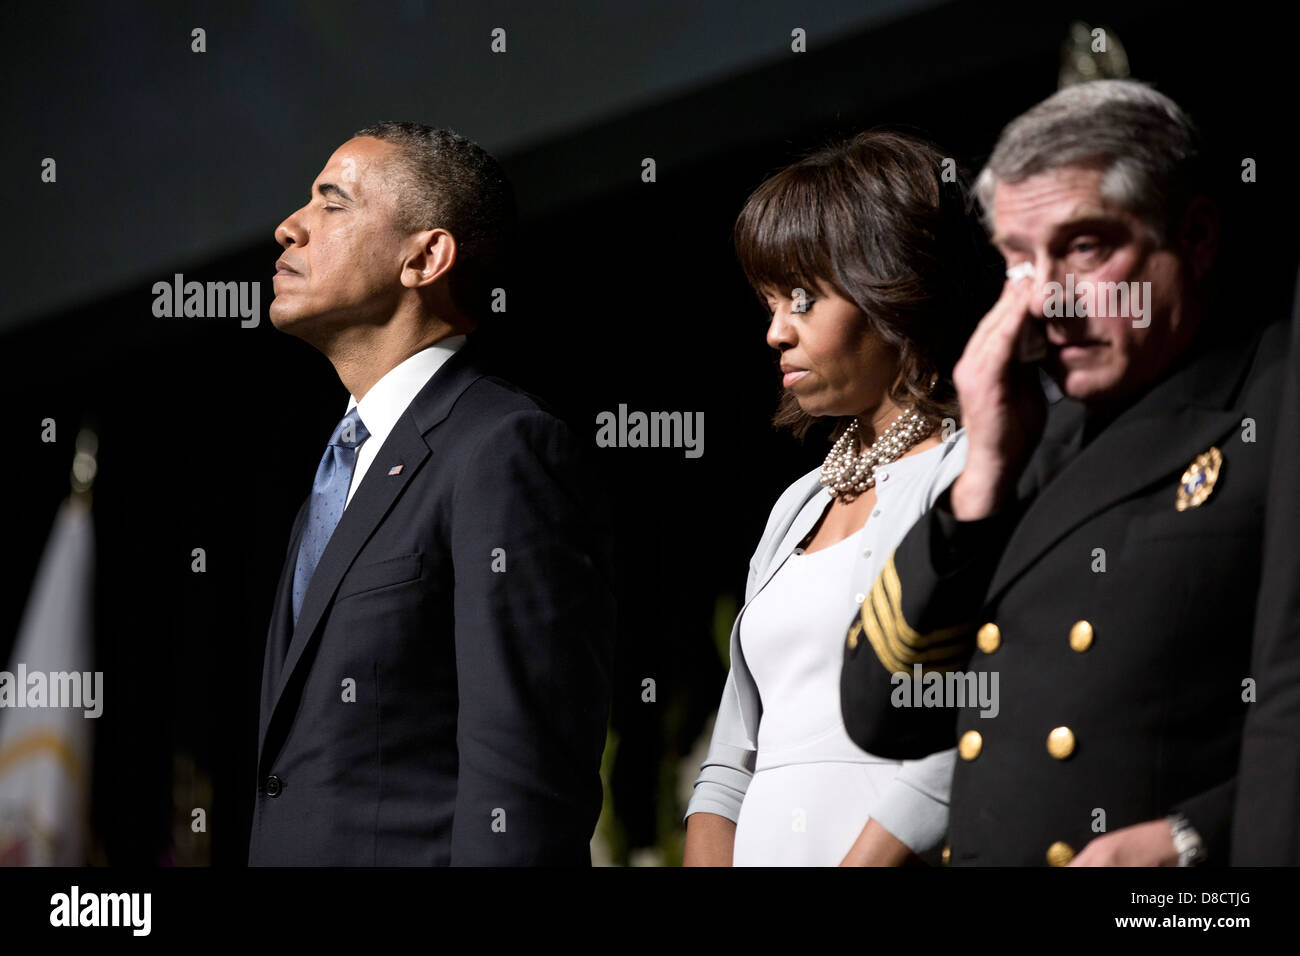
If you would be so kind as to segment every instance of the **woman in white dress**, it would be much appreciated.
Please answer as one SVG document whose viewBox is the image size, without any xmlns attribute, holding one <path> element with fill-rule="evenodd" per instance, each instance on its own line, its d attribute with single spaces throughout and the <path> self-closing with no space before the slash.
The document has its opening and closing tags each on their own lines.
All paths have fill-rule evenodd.
<svg viewBox="0 0 1300 956">
<path fill-rule="evenodd" d="M 766 341 L 778 351 L 783 393 L 774 423 L 801 438 L 820 421 L 831 424 L 833 445 L 824 464 L 791 484 L 776 503 L 751 563 L 744 605 L 731 631 L 731 664 L 709 749 L 688 807 L 685 865 L 890 865 L 938 860 L 945 835 L 953 750 L 916 761 L 892 761 L 864 752 L 849 740 L 840 715 L 840 675 L 846 627 L 893 548 L 961 470 L 966 452 L 950 371 L 999 284 L 981 227 L 969 214 L 964 189 L 941 150 L 917 137 L 888 131 L 869 131 L 818 151 L 767 180 L 750 196 L 734 227 L 740 266 L 771 314 Z"/>
</svg>

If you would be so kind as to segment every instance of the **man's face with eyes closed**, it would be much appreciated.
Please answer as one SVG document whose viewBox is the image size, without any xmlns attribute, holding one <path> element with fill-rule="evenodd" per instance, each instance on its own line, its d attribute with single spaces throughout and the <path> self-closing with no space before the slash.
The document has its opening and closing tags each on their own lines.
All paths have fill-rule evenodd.
<svg viewBox="0 0 1300 956">
<path fill-rule="evenodd" d="M 1185 348 L 1197 331 L 1199 304 L 1189 300 L 1188 263 L 1176 249 L 1159 246 L 1145 221 L 1101 194 L 1102 170 L 1093 167 L 1067 166 L 1012 183 L 998 182 L 993 195 L 993 243 L 1010 267 L 1024 262 L 1035 266 L 1029 303 L 1030 320 L 1040 323 L 1049 345 L 1042 366 L 1068 396 L 1090 405 L 1122 404 L 1142 390 Z M 1068 274 L 1073 274 L 1075 288 L 1084 282 L 1149 283 L 1149 299 L 1143 286 L 1143 315 L 1108 315 L 1104 296 L 1089 315 L 1047 314 L 1054 283 L 1065 288 Z"/>
<path fill-rule="evenodd" d="M 275 238 L 284 248 L 274 281 L 275 297 L 267 313 L 277 329 L 317 342 L 346 327 L 368 323 L 380 324 L 393 315 L 402 287 L 400 280 L 403 258 L 410 253 L 396 224 L 397 180 L 393 146 L 370 136 L 351 139 L 335 151 L 312 185 L 310 201 L 277 226 Z"/>
</svg>

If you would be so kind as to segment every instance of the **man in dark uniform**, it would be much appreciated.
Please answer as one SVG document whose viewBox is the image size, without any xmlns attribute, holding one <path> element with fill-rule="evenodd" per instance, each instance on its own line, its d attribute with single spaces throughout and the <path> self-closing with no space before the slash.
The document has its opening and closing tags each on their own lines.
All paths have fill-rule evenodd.
<svg viewBox="0 0 1300 956">
<path fill-rule="evenodd" d="M 1300 285 L 1296 286 L 1287 377 L 1277 423 L 1282 440 L 1276 443 L 1264 533 L 1263 576 L 1260 584 L 1251 671 L 1258 684 L 1245 724 L 1231 847 L 1233 865 L 1300 865 L 1300 499 L 1293 490 L 1300 468 L 1300 361 Z"/>
<path fill-rule="evenodd" d="M 884 757 L 913 758 L 957 744 L 946 860 L 953 864 L 1009 865 L 1226 863 L 1260 560 L 1261 527 L 1285 339 L 1285 326 L 1246 327 L 1246 316 L 1210 309 L 1210 281 L 1217 237 L 1216 209 L 1201 191 L 1196 130 L 1175 103 L 1138 82 L 1098 81 L 1064 89 L 1007 125 L 976 187 L 1010 274 L 1001 298 L 976 329 L 954 374 L 969 446 L 962 474 L 897 548 L 848 630 L 842 679 L 842 715 L 857 744 Z M 1036 360 L 1065 396 L 1047 408 L 1035 364 Z M 978 706 L 976 687 L 997 692 L 994 707 Z"/>
</svg>

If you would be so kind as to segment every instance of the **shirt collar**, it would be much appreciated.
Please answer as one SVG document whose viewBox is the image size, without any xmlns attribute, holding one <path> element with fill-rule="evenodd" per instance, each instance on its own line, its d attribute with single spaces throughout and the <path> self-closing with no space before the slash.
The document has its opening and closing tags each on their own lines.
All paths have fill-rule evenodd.
<svg viewBox="0 0 1300 956">
<path fill-rule="evenodd" d="M 412 355 L 388 371 L 368 390 L 360 401 L 350 394 L 347 412 L 358 407 L 360 417 L 375 447 L 381 447 L 398 419 L 434 374 L 467 340 L 465 333 L 448 337 Z"/>
</svg>

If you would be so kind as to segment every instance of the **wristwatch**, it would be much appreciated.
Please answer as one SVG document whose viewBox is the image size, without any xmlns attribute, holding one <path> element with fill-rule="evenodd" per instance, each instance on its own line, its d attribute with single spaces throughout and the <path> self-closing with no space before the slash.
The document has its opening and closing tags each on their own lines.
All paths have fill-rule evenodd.
<svg viewBox="0 0 1300 956">
<path fill-rule="evenodd" d="M 1178 866 L 1187 867 L 1196 865 L 1204 861 L 1206 855 L 1203 842 L 1200 835 L 1182 813 L 1176 813 L 1169 816 L 1171 832 L 1175 848 L 1178 854 Z"/>
</svg>

